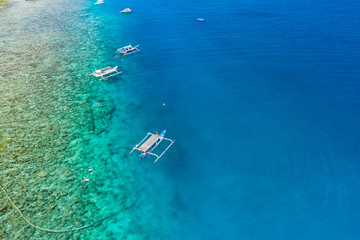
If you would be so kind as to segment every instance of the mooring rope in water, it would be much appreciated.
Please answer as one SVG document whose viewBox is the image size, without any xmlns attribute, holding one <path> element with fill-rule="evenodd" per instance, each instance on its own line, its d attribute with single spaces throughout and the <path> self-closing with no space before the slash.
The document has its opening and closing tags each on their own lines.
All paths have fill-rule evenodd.
<svg viewBox="0 0 360 240">
<path fill-rule="evenodd" d="M 90 102 L 88 98 L 86 101 L 88 109 L 88 110 L 90 117 L 91 131 L 89 131 L 93 133 L 95 130 L 95 122 L 94 118 L 93 113 L 90 107 Z M 88 81 L 90 77 L 88 77 L 86 81 Z"/>
<path fill-rule="evenodd" d="M 59 230 L 53 229 L 48 229 L 37 226 L 33 224 L 25 217 L 20 209 L 16 206 L 7 192 L 0 184 L 0 188 L 5 194 L 11 204 L 17 211 L 26 222 L 31 226 L 39 230 L 40 230 L 48 232 L 54 232 L 58 233 L 63 232 L 67 232 L 76 231 L 84 229 L 89 228 L 103 221 L 116 215 L 121 212 L 122 212 L 131 208 L 135 205 L 135 202 L 134 202 L 130 205 L 120 210 L 92 223 L 92 224 L 76 228 L 68 229 L 63 229 Z"/>
<path fill-rule="evenodd" d="M 90 107 L 90 105 L 88 102 L 88 111 L 90 115 L 91 130 L 92 134 L 95 130 L 95 124 L 94 120 L 95 122 L 92 111 Z"/>
</svg>

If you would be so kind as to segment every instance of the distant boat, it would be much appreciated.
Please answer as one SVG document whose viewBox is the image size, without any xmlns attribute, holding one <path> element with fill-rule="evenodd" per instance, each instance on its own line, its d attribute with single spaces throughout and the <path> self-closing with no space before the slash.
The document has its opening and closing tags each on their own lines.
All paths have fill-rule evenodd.
<svg viewBox="0 0 360 240">
<path fill-rule="evenodd" d="M 124 8 L 126 9 L 119 11 L 122 13 L 131 13 L 134 11 L 129 8 Z"/>
<path fill-rule="evenodd" d="M 93 4 L 103 4 L 104 2 L 104 0 L 99 0 L 95 3 Z"/>
<path fill-rule="evenodd" d="M 199 18 L 197 18 L 197 21 L 201 22 L 205 22 L 205 19 Z"/>
<path fill-rule="evenodd" d="M 138 48 L 139 45 L 136 45 L 134 48 L 130 43 L 130 45 L 122 47 L 122 48 L 117 49 L 115 53 L 118 53 L 122 55 L 126 55 L 138 52 L 141 51 Z"/>
</svg>

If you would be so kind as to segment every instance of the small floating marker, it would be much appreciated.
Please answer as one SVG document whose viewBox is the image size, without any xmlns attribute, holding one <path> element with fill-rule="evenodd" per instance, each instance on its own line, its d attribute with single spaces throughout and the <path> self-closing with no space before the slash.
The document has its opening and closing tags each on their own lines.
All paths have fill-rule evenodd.
<svg viewBox="0 0 360 240">
<path fill-rule="evenodd" d="M 165 103 L 163 103 L 163 106 L 165 106 Z"/>
</svg>

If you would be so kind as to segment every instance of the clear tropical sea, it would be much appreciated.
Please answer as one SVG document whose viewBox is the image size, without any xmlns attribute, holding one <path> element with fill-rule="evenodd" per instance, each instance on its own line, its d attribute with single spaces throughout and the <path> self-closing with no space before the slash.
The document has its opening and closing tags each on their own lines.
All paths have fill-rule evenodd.
<svg viewBox="0 0 360 240">
<path fill-rule="evenodd" d="M 158 1 L 123 1 L 107 0 L 103 5 L 93 5 L 95 1 L 45 0 L 34 1 L 0 0 L 0 182 L 29 221 L 44 228 L 63 229 L 84 226 L 123 209 L 130 208 L 90 228 L 74 232 L 52 233 L 36 230 L 27 224 L 13 208 L 4 194 L 0 192 L 0 239 L 229 239 L 360 239 L 360 144 L 360 2 L 351 0 L 306 1 L 232 1 L 228 0 Z M 167 137 L 177 139 L 172 148 L 155 164 L 150 157 L 141 160 L 136 153 L 129 155 L 129 150 L 149 132 L 161 131 L 167 129 Z M 117 65 L 124 73 L 105 82 L 89 76 L 93 69 Z M 141 53 L 117 58 L 113 55 L 116 48 L 130 44 L 140 44 Z M 135 11 L 131 14 L 120 14 L 119 10 L 128 7 Z M 204 18 L 206 22 L 196 22 L 197 17 Z M 90 182 L 82 182 L 85 176 Z"/>
</svg>

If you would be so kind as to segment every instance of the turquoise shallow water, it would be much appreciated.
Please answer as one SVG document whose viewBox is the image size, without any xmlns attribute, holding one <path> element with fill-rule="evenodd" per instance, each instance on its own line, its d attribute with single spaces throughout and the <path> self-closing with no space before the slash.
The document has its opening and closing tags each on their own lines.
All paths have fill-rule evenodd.
<svg viewBox="0 0 360 240">
<path fill-rule="evenodd" d="M 114 105 L 109 95 L 107 84 L 89 76 L 93 69 L 102 65 L 108 57 L 107 53 L 99 50 L 109 46 L 103 31 L 104 23 L 89 11 L 90 3 L 74 2 L 54 2 L 50 4 L 45 1 L 29 2 L 7 1 L 1 3 L 1 88 L 0 132 L 1 144 L 1 185 L 5 187 L 14 201 L 32 223 L 49 229 L 65 229 L 90 224 L 110 214 L 134 203 L 136 199 L 132 191 L 135 180 L 128 171 L 120 173 L 120 167 L 114 168 L 115 163 L 109 162 L 111 152 L 104 136 L 109 128 Z M 109 223 L 79 232 L 55 234 L 38 231 L 27 225 L 13 209 L 4 195 L 1 195 L 0 239 L 112 239 L 115 233 L 106 227 Z M 137 217 L 129 211 L 116 215 L 121 219 L 122 229 L 117 232 L 117 236 L 124 236 L 138 228 L 132 222 Z M 88 183 L 81 182 L 84 177 L 91 179 Z M 137 232 L 138 239 L 147 233 Z M 91 166 L 94 170 L 91 176 L 88 171 Z M 125 120 L 129 117 L 124 113 L 121 120 Z M 124 163 L 121 169 L 128 169 Z"/>
<path fill-rule="evenodd" d="M 70 234 L 49 234 L 35 231 L 24 223 L 1 194 L 0 236 L 10 239 L 25 237 L 32 239 L 311 239 L 357 239 L 359 235 L 359 146 L 359 46 L 359 7 L 357 2 L 317 1 L 274 2 L 254 1 L 239 2 L 198 0 L 187 3 L 174 1 L 122 2 L 109 1 L 97 6 L 90 2 L 28 2 L 8 1 L 0 5 L 1 83 L 0 134 L 1 183 L 28 217 L 41 226 L 63 228 L 89 223 L 134 202 L 136 206 L 93 228 Z M 175 144 L 158 163 L 153 164 L 151 159 L 142 160 L 128 151 L 149 131 L 159 131 L 166 128 L 168 137 L 177 139 Z M 117 65 L 124 71 L 122 75 L 104 82 L 87 77 L 92 70 L 107 65 Z M 111 57 L 115 48 L 129 44 L 140 44 L 141 52 L 124 58 Z M 125 15 L 117 11 L 126 7 L 134 8 L 134 13 Z M 196 22 L 197 17 L 206 18 L 204 23 Z M 87 171 L 90 166 L 95 170 L 91 176 Z M 83 176 L 91 180 L 82 184 Z"/>
</svg>

